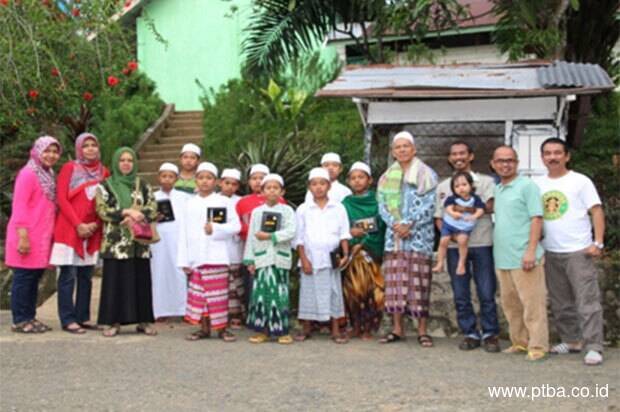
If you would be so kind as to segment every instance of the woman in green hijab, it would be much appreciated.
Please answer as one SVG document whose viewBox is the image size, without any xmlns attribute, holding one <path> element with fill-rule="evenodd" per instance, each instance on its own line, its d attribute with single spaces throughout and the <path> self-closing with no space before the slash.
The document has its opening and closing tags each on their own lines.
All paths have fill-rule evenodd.
<svg viewBox="0 0 620 412">
<path fill-rule="evenodd" d="M 137 176 L 136 154 L 131 148 L 121 147 L 114 153 L 112 161 L 112 175 L 99 186 L 96 195 L 96 211 L 104 223 L 101 256 L 103 260 L 103 277 L 99 310 L 98 324 L 109 326 L 102 332 L 105 337 L 117 336 L 121 325 L 130 324 L 137 324 L 137 332 L 156 336 L 156 331 L 151 324 L 153 323 L 150 259 L 151 255 L 149 246 L 135 242 L 129 228 L 137 222 L 150 222 L 155 220 L 157 212 L 156 202 L 151 187 Z"/>
</svg>

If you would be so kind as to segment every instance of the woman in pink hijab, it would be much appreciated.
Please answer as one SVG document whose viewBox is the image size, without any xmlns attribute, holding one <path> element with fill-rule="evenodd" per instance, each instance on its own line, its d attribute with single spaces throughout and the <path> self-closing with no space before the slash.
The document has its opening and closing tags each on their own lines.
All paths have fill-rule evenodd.
<svg viewBox="0 0 620 412">
<path fill-rule="evenodd" d="M 56 208 L 56 185 L 53 167 L 59 159 L 62 152 L 61 145 L 53 136 L 43 136 L 36 140 L 30 152 L 30 159 L 17 175 L 14 187 L 12 206 L 12 213 L 7 226 L 6 251 L 6 265 L 13 269 L 13 277 L 11 293 L 11 306 L 13 321 L 12 331 L 24 333 L 41 333 L 52 329 L 35 319 L 39 280 L 49 263 Z"/>
<path fill-rule="evenodd" d="M 90 133 L 82 133 L 77 138 L 75 144 L 75 159 L 64 164 L 59 173 L 57 183 L 57 200 L 59 208 L 54 231 L 54 242 L 51 254 L 50 263 L 60 268 L 57 285 L 58 311 L 62 329 L 70 333 L 83 334 L 88 329 L 97 329 L 96 325 L 89 323 L 92 282 L 91 277 L 97 260 L 102 237 L 102 224 L 95 211 L 95 195 L 97 185 L 110 174 L 100 161 L 100 147 L 97 137 Z M 74 292 L 77 288 L 74 300 Z"/>
</svg>

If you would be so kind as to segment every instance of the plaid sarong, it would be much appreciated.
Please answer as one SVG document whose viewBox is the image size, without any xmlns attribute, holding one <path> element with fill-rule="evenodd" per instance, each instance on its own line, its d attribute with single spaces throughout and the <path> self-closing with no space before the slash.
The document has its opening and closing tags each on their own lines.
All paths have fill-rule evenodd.
<svg viewBox="0 0 620 412">
<path fill-rule="evenodd" d="M 390 313 L 407 313 L 416 318 L 427 318 L 429 314 L 431 284 L 432 278 L 431 265 L 432 261 L 430 256 L 425 255 L 415 252 L 399 251 L 397 252 L 386 252 L 382 268 L 385 281 L 385 312 Z"/>
</svg>

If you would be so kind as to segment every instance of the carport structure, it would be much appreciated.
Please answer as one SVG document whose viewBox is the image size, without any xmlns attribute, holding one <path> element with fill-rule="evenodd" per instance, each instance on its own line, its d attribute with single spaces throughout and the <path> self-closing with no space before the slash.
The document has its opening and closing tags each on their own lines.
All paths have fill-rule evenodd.
<svg viewBox="0 0 620 412">
<path fill-rule="evenodd" d="M 563 62 L 535 61 L 500 65 L 465 64 L 448 66 L 393 66 L 383 65 L 347 67 L 340 76 L 316 93 L 320 97 L 338 97 L 351 98 L 358 107 L 364 127 L 364 156 L 367 163 L 371 159 L 373 130 L 378 126 L 389 126 L 391 138 L 397 130 L 407 129 L 416 136 L 419 155 L 434 167 L 441 176 L 448 176 L 451 172 L 445 161 L 446 150 L 452 140 L 465 139 L 474 147 L 477 157 L 474 167 L 478 170 L 486 171 L 492 150 L 502 143 L 513 146 L 519 154 L 521 172 L 527 174 L 541 174 L 544 169 L 539 156 L 539 144 L 548 137 L 566 138 L 568 131 L 568 112 L 570 104 L 577 104 L 579 109 L 577 120 L 571 127 L 571 133 L 581 134 L 590 108 L 590 96 L 614 89 L 614 83 L 599 65 Z"/>
</svg>

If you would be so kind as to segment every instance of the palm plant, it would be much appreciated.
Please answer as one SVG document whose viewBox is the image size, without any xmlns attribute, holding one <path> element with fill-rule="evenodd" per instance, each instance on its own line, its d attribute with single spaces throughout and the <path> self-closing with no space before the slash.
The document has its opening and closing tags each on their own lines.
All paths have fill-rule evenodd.
<svg viewBox="0 0 620 412">
<path fill-rule="evenodd" d="M 248 174 L 252 164 L 259 163 L 269 165 L 271 172 L 280 174 L 284 178 L 286 186 L 286 198 L 290 203 L 297 205 L 303 202 L 306 190 L 306 177 L 309 170 L 316 162 L 318 155 L 325 149 L 322 145 L 308 140 L 296 133 L 292 132 L 282 139 L 277 139 L 277 143 L 273 140 L 265 136 L 260 138 L 257 142 L 248 142 L 238 155 L 231 155 L 230 163 L 235 165 L 244 175 Z"/>
<path fill-rule="evenodd" d="M 256 0 L 255 12 L 251 20 L 244 46 L 247 68 L 252 72 L 275 72 L 300 56 L 315 49 L 330 31 L 346 35 L 355 41 L 357 47 L 371 64 L 386 62 L 389 55 L 383 41 L 384 36 L 394 34 L 407 36 L 410 43 L 422 45 L 422 40 L 427 32 L 456 26 L 457 19 L 467 16 L 466 9 L 456 0 Z"/>
</svg>

